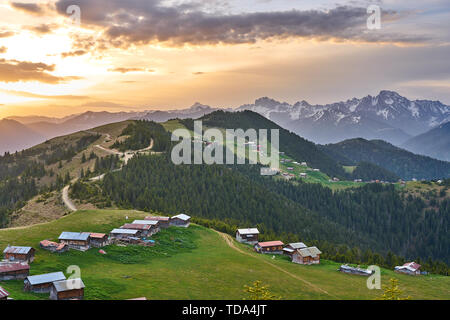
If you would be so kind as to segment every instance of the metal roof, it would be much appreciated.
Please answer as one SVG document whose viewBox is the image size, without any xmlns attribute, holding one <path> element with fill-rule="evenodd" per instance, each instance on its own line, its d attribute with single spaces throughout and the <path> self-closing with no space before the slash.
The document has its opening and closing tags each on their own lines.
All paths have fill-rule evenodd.
<svg viewBox="0 0 450 320">
<path fill-rule="evenodd" d="M 310 248 L 297 249 L 297 251 L 302 257 L 306 257 L 310 256 L 310 257 L 314 258 L 318 255 L 322 253 L 317 247 L 308 247 Z"/>
<path fill-rule="evenodd" d="M 53 272 L 55 273 L 41 274 L 43 275 L 28 276 L 27 279 L 31 285 L 35 285 L 53 282 L 56 281 L 64 280 L 66 279 L 65 275 L 61 272 Z"/>
<path fill-rule="evenodd" d="M 85 286 L 81 278 L 75 278 L 77 279 L 73 279 L 58 281 L 53 282 L 53 284 L 57 292 L 61 292 L 80 289 L 85 288 Z"/>
<path fill-rule="evenodd" d="M 0 288 L 0 298 L 5 298 L 9 296 L 9 294 L 6 290 L 1 287 Z"/>
<path fill-rule="evenodd" d="M 287 248 L 283 248 L 283 251 L 290 252 L 291 253 L 295 251 L 294 249 Z"/>
<path fill-rule="evenodd" d="M 279 241 L 270 241 L 268 242 L 260 242 L 257 244 L 261 247 L 265 247 L 278 246 L 283 245 L 283 242 Z"/>
<path fill-rule="evenodd" d="M 238 229 L 239 234 L 243 235 L 250 234 L 259 234 L 259 232 L 257 228 L 246 228 L 242 229 Z"/>
<path fill-rule="evenodd" d="M 29 270 L 30 268 L 28 264 L 26 263 L 0 263 L 0 273 L 4 273 L 16 271 L 25 270 Z"/>
<path fill-rule="evenodd" d="M 62 232 L 58 239 L 61 240 L 72 240 L 87 241 L 90 235 L 90 233 L 86 232 Z"/>
<path fill-rule="evenodd" d="M 28 254 L 31 249 L 34 249 L 31 247 L 11 246 L 8 246 L 3 252 L 5 255 L 5 253 L 16 254 Z"/>
<path fill-rule="evenodd" d="M 171 219 L 180 219 L 186 221 L 190 219 L 191 217 L 185 214 L 181 214 L 171 217 Z"/>
<path fill-rule="evenodd" d="M 132 224 L 137 224 L 152 225 L 156 225 L 160 222 L 159 221 L 153 220 L 134 220 Z"/>
<path fill-rule="evenodd" d="M 99 233 L 90 233 L 90 237 L 93 238 L 104 238 L 106 235 L 107 234 Z"/>
<path fill-rule="evenodd" d="M 410 268 L 415 271 L 417 271 L 422 266 L 414 262 L 408 262 L 410 263 L 406 263 L 402 266 Z"/>
<path fill-rule="evenodd" d="M 147 230 L 151 229 L 151 225 L 149 224 L 125 224 L 119 229 L 124 229 L 141 230 Z"/>
<path fill-rule="evenodd" d="M 300 242 L 296 243 L 289 243 L 289 247 L 290 246 L 295 249 L 298 249 L 307 248 L 307 247 L 304 243 Z"/>
<path fill-rule="evenodd" d="M 110 232 L 113 234 L 130 234 L 134 235 L 139 232 L 137 231 L 139 230 L 126 229 L 115 229 Z"/>
<path fill-rule="evenodd" d="M 144 220 L 148 220 L 163 221 L 169 221 L 170 218 L 169 217 L 159 216 L 149 216 L 144 218 L 146 219 Z"/>
</svg>

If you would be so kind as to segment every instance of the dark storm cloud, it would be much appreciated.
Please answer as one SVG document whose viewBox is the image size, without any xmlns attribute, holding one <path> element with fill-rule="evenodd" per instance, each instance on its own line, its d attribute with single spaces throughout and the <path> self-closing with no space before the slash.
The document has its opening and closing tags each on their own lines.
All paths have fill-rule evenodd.
<svg viewBox="0 0 450 320">
<path fill-rule="evenodd" d="M 423 41 L 423 37 L 406 37 L 402 35 L 390 35 L 367 32 L 366 23 L 368 17 L 366 8 L 360 7 L 341 6 L 327 11 L 313 10 L 301 11 L 297 10 L 274 12 L 266 12 L 231 14 L 210 14 L 203 12 L 198 3 L 186 4 L 171 7 L 163 6 L 160 0 L 99 0 L 95 1 L 85 0 L 59 0 L 56 4 L 57 9 L 60 14 L 65 14 L 66 8 L 70 5 L 78 5 L 81 9 L 81 22 L 88 25 L 93 25 L 103 28 L 103 35 L 109 45 L 117 47 L 125 47 L 131 44 L 145 44 L 153 42 L 161 42 L 177 46 L 188 44 L 198 45 L 213 44 L 233 44 L 248 43 L 275 38 L 280 39 L 293 37 L 306 38 L 315 38 L 321 40 L 335 39 L 376 42 L 381 37 L 383 42 L 412 42 Z M 383 15 L 392 19 L 398 14 L 387 10 Z"/>
<path fill-rule="evenodd" d="M 0 82 L 36 81 L 51 84 L 55 84 L 79 79 L 79 77 L 61 77 L 55 76 L 49 73 L 55 70 L 55 65 L 50 65 L 43 63 L 38 63 L 23 61 L 0 59 Z"/>
</svg>

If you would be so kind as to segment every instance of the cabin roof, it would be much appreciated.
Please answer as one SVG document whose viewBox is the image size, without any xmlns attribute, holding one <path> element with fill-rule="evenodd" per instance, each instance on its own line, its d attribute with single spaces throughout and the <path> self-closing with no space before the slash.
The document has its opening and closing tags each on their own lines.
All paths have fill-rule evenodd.
<svg viewBox="0 0 450 320">
<path fill-rule="evenodd" d="M 81 278 L 75 278 L 77 279 L 62 280 L 53 282 L 53 284 L 57 292 L 63 292 L 68 291 L 81 289 L 85 288 L 85 286 Z"/>
<path fill-rule="evenodd" d="M 169 221 L 170 219 L 169 217 L 157 216 L 149 216 L 144 218 L 146 219 L 144 220 L 148 220 L 152 221 L 150 220 L 159 221 Z"/>
<path fill-rule="evenodd" d="M 317 247 L 311 247 L 307 248 L 297 249 L 297 252 L 303 257 L 310 257 L 314 258 L 322 253 Z"/>
<path fill-rule="evenodd" d="M 138 230 L 128 229 L 122 229 L 118 228 L 120 229 L 113 229 L 111 232 L 111 233 L 116 234 L 127 234 L 134 235 L 138 233 Z"/>
<path fill-rule="evenodd" d="M 55 273 L 50 273 L 32 276 L 28 276 L 27 279 L 31 285 L 35 285 L 47 283 L 57 281 L 64 280 L 66 279 L 65 275 L 61 272 L 53 272 Z"/>
<path fill-rule="evenodd" d="M 270 241 L 268 242 L 260 242 L 257 244 L 261 247 L 267 247 L 284 245 L 282 241 Z"/>
<path fill-rule="evenodd" d="M 406 263 L 402 266 L 408 267 L 414 270 L 414 271 L 418 271 L 416 270 L 420 269 L 421 265 L 418 264 L 414 262 L 410 262 Z"/>
<path fill-rule="evenodd" d="M 107 235 L 103 233 L 90 233 L 90 237 L 92 238 L 101 239 L 105 237 Z"/>
<path fill-rule="evenodd" d="M 134 224 L 126 224 L 121 227 L 121 229 L 125 229 L 140 230 L 147 230 L 151 229 L 151 225 L 147 224 L 136 224 L 132 223 Z"/>
<path fill-rule="evenodd" d="M 294 249 L 298 249 L 307 248 L 307 246 L 302 242 L 298 242 L 296 243 L 289 243 L 289 246 L 293 248 Z"/>
<path fill-rule="evenodd" d="M 259 230 L 256 228 L 246 228 L 242 229 L 238 229 L 239 234 L 243 235 L 254 234 L 259 234 Z"/>
<path fill-rule="evenodd" d="M 9 272 L 24 270 L 29 270 L 30 268 L 30 266 L 26 263 L 0 263 L 0 273 L 4 273 Z"/>
<path fill-rule="evenodd" d="M 61 240 L 72 240 L 87 241 L 90 235 L 90 233 L 86 232 L 62 232 L 58 239 Z"/>
<path fill-rule="evenodd" d="M 134 220 L 132 224 L 150 225 L 157 225 L 159 222 L 155 220 Z"/>
<path fill-rule="evenodd" d="M 5 298 L 9 296 L 10 295 L 8 291 L 7 291 L 1 287 L 0 288 L 0 298 Z"/>
<path fill-rule="evenodd" d="M 4 249 L 3 253 L 18 254 L 27 254 L 33 249 L 32 247 L 14 246 L 8 246 L 8 247 Z"/>
<path fill-rule="evenodd" d="M 189 220 L 191 217 L 185 214 L 181 214 L 174 216 L 170 219 L 179 219 L 185 221 Z"/>
</svg>

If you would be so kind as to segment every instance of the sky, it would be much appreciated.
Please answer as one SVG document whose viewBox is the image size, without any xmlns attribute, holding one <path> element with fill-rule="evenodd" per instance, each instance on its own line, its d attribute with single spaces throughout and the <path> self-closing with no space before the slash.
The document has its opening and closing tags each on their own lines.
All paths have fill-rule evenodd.
<svg viewBox="0 0 450 320">
<path fill-rule="evenodd" d="M 197 102 L 216 107 L 237 107 L 264 96 L 291 103 L 302 100 L 315 104 L 329 103 L 376 94 L 382 90 L 394 90 L 411 99 L 439 100 L 450 105 L 450 2 L 446 0 L 355 0 L 349 1 L 303 0 L 43 0 L 0 0 L 0 118 L 16 115 L 64 116 L 89 110 L 125 111 L 157 109 L 161 110 L 186 108 Z M 368 28 L 368 6 L 380 7 L 380 29 Z"/>
</svg>

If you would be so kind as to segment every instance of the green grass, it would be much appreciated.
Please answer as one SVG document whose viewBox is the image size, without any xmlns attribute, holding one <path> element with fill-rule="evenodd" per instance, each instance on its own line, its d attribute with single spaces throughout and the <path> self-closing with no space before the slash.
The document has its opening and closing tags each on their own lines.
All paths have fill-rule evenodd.
<svg viewBox="0 0 450 320">
<path fill-rule="evenodd" d="M 86 285 L 85 299 L 126 299 L 143 296 L 152 299 L 244 299 L 243 287 L 258 279 L 269 285 L 271 291 L 285 299 L 374 299 L 380 292 L 366 289 L 366 277 L 348 275 L 337 272 L 339 264 L 323 260 L 320 266 L 302 266 L 291 263 L 286 257 L 278 256 L 274 259 L 270 256 L 255 254 L 249 246 L 234 243 L 243 253 L 228 246 L 222 237 L 214 231 L 197 225 L 192 225 L 188 228 L 170 228 L 162 231 L 153 238 L 158 244 L 154 247 L 143 247 L 133 246 L 125 247 L 111 246 L 104 248 L 108 255 L 101 255 L 96 248 L 85 252 L 71 251 L 61 254 L 53 254 L 39 248 L 39 241 L 43 239 L 56 239 L 61 231 L 77 231 L 108 232 L 126 222 L 125 216 L 129 217 L 128 221 L 145 217 L 146 213 L 135 211 L 103 210 L 79 211 L 52 222 L 23 228 L 0 230 L 0 250 L 8 244 L 21 245 L 30 245 L 36 248 L 36 258 L 31 267 L 31 275 L 57 271 L 65 271 L 69 265 L 78 265 L 81 269 L 81 276 Z M 399 279 L 400 287 L 409 295 L 416 299 L 450 299 L 450 278 L 436 275 L 416 277 L 395 274 L 391 271 L 382 269 L 382 280 L 385 284 L 390 277 Z M 14 299 L 47 299 L 48 295 L 24 293 L 22 281 L 3 281 L 0 285 L 10 292 Z"/>
</svg>

